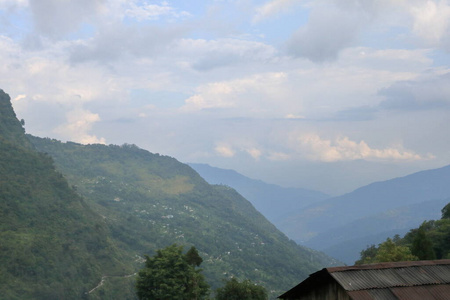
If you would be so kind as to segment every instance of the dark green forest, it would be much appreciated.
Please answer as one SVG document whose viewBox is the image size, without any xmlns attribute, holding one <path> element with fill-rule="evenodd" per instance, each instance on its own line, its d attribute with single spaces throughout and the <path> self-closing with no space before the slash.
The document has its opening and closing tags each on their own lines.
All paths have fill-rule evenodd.
<svg viewBox="0 0 450 300">
<path fill-rule="evenodd" d="M 0 91 L 0 98 L 0 275 L 0 294 L 7 299 L 136 299 L 136 274 L 144 265 L 146 255 L 154 255 L 156 250 L 176 243 L 188 248 L 194 245 L 203 259 L 202 269 L 208 284 L 215 289 L 231 278 L 250 279 L 268 290 L 271 298 L 305 278 L 310 273 L 336 262 L 322 253 L 298 246 L 275 228 L 246 200 L 228 186 L 210 185 L 188 166 L 170 157 L 150 153 L 133 145 L 82 145 L 70 142 L 64 143 L 48 138 L 39 138 L 25 135 L 23 125 L 15 116 L 8 95 Z"/>
</svg>

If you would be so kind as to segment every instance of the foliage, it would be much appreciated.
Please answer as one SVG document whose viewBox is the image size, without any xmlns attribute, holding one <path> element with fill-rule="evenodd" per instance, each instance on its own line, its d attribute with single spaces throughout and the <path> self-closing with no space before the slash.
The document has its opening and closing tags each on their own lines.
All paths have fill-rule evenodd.
<svg viewBox="0 0 450 300">
<path fill-rule="evenodd" d="M 391 262 L 406 261 L 410 261 L 417 260 L 417 257 L 412 254 L 410 249 L 406 246 L 402 246 L 397 244 L 388 237 L 387 240 L 379 245 L 378 251 L 375 257 L 376 262 Z"/>
<path fill-rule="evenodd" d="M 102 216 L 111 233 L 111 238 L 119 248 L 130 254 L 129 265 L 135 265 L 135 253 L 151 253 L 170 244 L 177 243 L 188 247 L 195 245 L 204 259 L 202 266 L 206 278 L 213 289 L 220 287 L 224 279 L 234 276 L 238 278 L 247 278 L 268 288 L 273 298 L 313 272 L 325 266 L 329 266 L 336 262 L 319 252 L 310 250 L 297 245 L 278 230 L 254 209 L 252 205 L 234 190 L 225 186 L 210 185 L 188 166 L 177 161 L 173 158 L 150 153 L 133 145 L 82 145 L 70 142 L 64 143 L 50 139 L 45 139 L 29 136 L 34 146 L 41 151 L 51 155 L 59 169 L 95 211 Z"/>
<path fill-rule="evenodd" d="M 370 263 L 391 262 L 406 261 L 417 260 L 417 257 L 412 254 L 410 249 L 406 246 L 403 246 L 396 243 L 391 239 L 387 237 L 387 240 L 379 245 L 376 249 L 374 245 L 370 246 L 366 250 L 361 252 L 361 259 L 354 264 L 366 264 Z"/>
<path fill-rule="evenodd" d="M 450 219 L 450 203 L 448 203 L 441 211 L 442 215 L 441 219 Z"/>
<path fill-rule="evenodd" d="M 137 280 L 137 294 L 139 299 L 152 300 L 165 300 L 206 299 L 209 293 L 209 288 L 200 269 L 196 269 L 197 259 L 193 262 L 190 258 L 193 258 L 192 254 L 197 252 L 195 248 L 191 248 L 189 256 L 182 254 L 183 247 L 175 244 L 158 251 L 154 257 L 146 256 L 145 268 L 140 271 Z"/>
<path fill-rule="evenodd" d="M 0 293 L 2 299 L 82 299 L 88 296 L 88 291 L 98 284 L 103 274 L 125 274 L 133 270 L 119 262 L 122 255 L 109 240 L 107 228 L 99 215 L 91 210 L 85 201 L 71 189 L 63 175 L 54 169 L 53 160 L 48 156 L 32 149 L 24 134 L 22 126 L 16 118 L 9 102 L 9 98 L 0 91 L 0 246 Z M 96 294 L 89 299 L 99 299 Z"/>
<path fill-rule="evenodd" d="M 433 244 L 431 240 L 426 232 L 424 226 L 426 224 L 422 224 L 418 229 L 411 246 L 411 250 L 412 254 L 419 258 L 419 260 L 432 260 L 436 258 L 436 256 L 433 248 Z"/>
<path fill-rule="evenodd" d="M 371 263 L 375 261 L 377 253 L 378 248 L 374 245 L 370 245 L 365 249 L 360 252 L 360 259 L 355 262 L 355 265 L 359 265 L 364 264 Z"/>
<path fill-rule="evenodd" d="M 240 282 L 234 277 L 226 282 L 225 286 L 221 287 L 216 290 L 216 300 L 264 300 L 268 299 L 268 294 L 264 287 L 257 285 L 253 283 L 249 280 L 244 280 Z"/>
<path fill-rule="evenodd" d="M 449 203 L 442 210 L 442 220 L 428 221 L 423 222 L 419 228 L 412 229 L 402 238 L 396 237 L 394 241 L 389 239 L 377 247 L 373 245 L 362 251 L 360 260 L 356 261 L 355 264 L 359 264 L 386 261 L 411 260 L 422 260 L 445 259 L 450 258 L 450 220 L 448 215 Z"/>
</svg>

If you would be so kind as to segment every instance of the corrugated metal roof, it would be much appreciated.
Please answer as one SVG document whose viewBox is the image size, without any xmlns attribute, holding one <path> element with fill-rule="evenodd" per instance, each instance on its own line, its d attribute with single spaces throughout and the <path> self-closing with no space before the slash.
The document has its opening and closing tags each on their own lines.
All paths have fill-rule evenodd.
<svg viewBox="0 0 450 300">
<path fill-rule="evenodd" d="M 304 281 L 284 294 L 279 298 L 293 298 L 297 299 L 302 294 L 318 288 L 323 288 L 323 284 L 332 279 L 343 288 L 353 300 L 388 300 L 392 299 L 409 300 L 422 300 L 426 299 L 441 300 L 446 300 L 450 299 L 450 260 L 436 260 L 432 261 L 423 261 L 409 262 L 387 263 L 353 266 L 326 268 L 311 275 Z"/>
<path fill-rule="evenodd" d="M 429 265 L 402 267 L 398 267 L 378 269 L 379 268 L 370 269 L 364 268 L 359 270 L 354 268 L 332 272 L 331 275 L 345 290 L 350 291 L 381 288 L 409 286 L 432 285 L 450 283 L 450 264 L 446 264 L 444 265 Z"/>
<path fill-rule="evenodd" d="M 352 291 L 348 292 L 348 294 L 351 298 L 353 300 L 398 300 L 398 298 L 388 289 L 378 289 L 374 290 L 368 290 Z"/>
<path fill-rule="evenodd" d="M 400 300 L 422 300 L 426 299 L 441 300 L 448 300 L 450 297 L 450 285 L 431 285 L 429 286 L 418 286 L 412 287 L 392 288 L 391 290 L 394 295 Z"/>
</svg>

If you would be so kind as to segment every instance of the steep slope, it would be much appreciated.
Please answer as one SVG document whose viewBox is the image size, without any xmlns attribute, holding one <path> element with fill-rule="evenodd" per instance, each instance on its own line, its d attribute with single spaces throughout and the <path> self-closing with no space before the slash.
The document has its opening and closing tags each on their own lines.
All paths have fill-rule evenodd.
<svg viewBox="0 0 450 300">
<path fill-rule="evenodd" d="M 408 218 L 413 221 L 407 224 L 408 228 L 418 226 L 422 221 L 430 217 L 430 212 L 418 203 L 437 200 L 428 204 L 435 203 L 436 215 L 441 211 L 438 207 L 443 203 L 438 201 L 450 197 L 450 165 L 442 168 L 415 173 L 404 177 L 371 184 L 360 188 L 348 194 L 326 200 L 310 206 L 303 210 L 291 214 L 284 219 L 284 225 L 290 228 L 287 234 L 297 241 L 307 245 L 313 245 L 319 249 L 332 248 L 329 242 L 333 240 L 337 243 L 342 243 L 346 241 L 344 237 L 340 241 L 336 241 L 336 230 L 348 228 L 363 228 L 363 223 L 357 220 L 363 220 L 369 217 L 377 218 L 376 215 L 384 215 L 383 226 L 372 226 L 366 230 L 366 236 L 376 235 L 385 231 L 390 231 L 397 228 L 387 226 L 391 224 L 395 224 L 399 214 L 392 213 L 393 210 L 398 210 L 403 207 L 410 207 L 404 211 L 403 218 Z M 309 244 L 310 239 L 313 243 Z"/>
<path fill-rule="evenodd" d="M 55 170 L 51 157 L 32 150 L 20 122 L 16 119 L 8 95 L 0 90 L 0 250 L 0 294 L 2 299 L 82 299 L 89 296 L 88 291 L 97 285 L 104 274 L 127 274 L 133 270 L 119 263 L 121 256 L 107 238 L 107 231 L 104 223 L 69 186 L 63 176 Z M 94 295 L 88 299 L 100 299 Z"/>
<path fill-rule="evenodd" d="M 249 178 L 233 170 L 228 170 L 212 167 L 206 164 L 196 164 L 190 163 L 189 165 L 203 177 L 208 182 L 212 184 L 223 184 L 231 187 L 237 191 L 254 205 L 256 209 L 281 230 L 280 225 L 283 223 L 279 221 L 290 211 L 297 211 L 320 200 L 330 198 L 326 194 L 316 191 L 298 188 L 286 188 L 276 185 L 266 183 L 262 181 Z"/>
<path fill-rule="evenodd" d="M 97 212 L 102 215 L 113 233 L 114 238 L 124 250 L 134 253 L 138 257 L 144 254 L 153 254 L 154 250 L 176 242 L 185 245 L 195 245 L 204 259 L 205 275 L 213 288 L 221 286 L 224 279 L 233 275 L 242 278 L 248 278 L 263 285 L 275 295 L 323 266 L 333 264 L 334 261 L 320 253 L 296 245 L 270 223 L 246 200 L 230 187 L 209 185 L 190 167 L 172 158 L 150 153 L 133 145 L 113 146 L 64 143 L 55 140 L 30 137 L 33 144 L 41 151 L 47 153 L 53 157 L 57 166 Z"/>
</svg>

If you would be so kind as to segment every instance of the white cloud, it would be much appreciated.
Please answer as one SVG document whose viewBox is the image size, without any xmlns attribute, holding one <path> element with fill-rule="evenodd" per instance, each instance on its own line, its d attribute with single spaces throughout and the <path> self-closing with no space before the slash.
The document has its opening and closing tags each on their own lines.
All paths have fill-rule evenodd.
<svg viewBox="0 0 450 300">
<path fill-rule="evenodd" d="M 104 138 L 100 138 L 88 133 L 92 128 L 93 124 L 101 120 L 98 114 L 95 114 L 83 109 L 78 109 L 68 112 L 66 115 L 67 123 L 62 125 L 55 129 L 55 132 L 65 137 L 69 140 L 80 143 L 85 144 L 91 144 L 98 143 L 105 144 L 106 142 Z"/>
<path fill-rule="evenodd" d="M 223 144 L 219 145 L 217 145 L 214 150 L 220 156 L 229 158 L 234 156 L 235 155 L 235 151 L 233 150 L 231 146 Z"/>
<path fill-rule="evenodd" d="M 26 96 L 25 94 L 21 94 L 17 96 L 12 100 L 15 101 L 19 101 L 27 97 Z"/>
<path fill-rule="evenodd" d="M 188 98 L 182 108 L 182 111 L 191 112 L 209 109 L 226 109 L 237 108 L 236 112 L 241 116 L 254 115 L 252 116 L 274 114 L 272 108 L 279 105 L 278 100 L 282 99 L 283 95 L 283 84 L 286 79 L 286 74 L 282 73 L 268 73 L 266 74 L 260 74 L 245 78 L 228 81 L 216 82 L 200 86 L 196 90 L 196 94 Z"/>
<path fill-rule="evenodd" d="M 278 152 L 270 152 L 267 158 L 272 161 L 287 161 L 291 159 L 290 155 L 286 153 Z"/>
<path fill-rule="evenodd" d="M 125 14 L 129 17 L 135 18 L 139 21 L 146 20 L 156 20 L 163 16 L 167 16 L 176 18 L 183 17 L 189 17 L 191 14 L 185 11 L 178 12 L 174 7 L 170 6 L 167 2 L 163 2 L 161 5 L 144 3 L 143 5 L 138 5 L 135 3 L 131 3 L 129 9 L 126 9 Z"/>
<path fill-rule="evenodd" d="M 260 160 L 258 159 L 260 158 L 262 154 L 261 150 L 260 150 L 256 148 L 250 148 L 245 150 L 250 156 L 256 160 Z"/>
<path fill-rule="evenodd" d="M 282 13 L 288 12 L 294 5 L 298 4 L 302 0 L 270 0 L 272 1 L 267 2 L 261 6 L 257 7 L 256 10 L 253 20 L 254 23 L 260 22 L 268 18 L 276 16 Z"/>
<path fill-rule="evenodd" d="M 448 39 L 450 24 L 450 5 L 448 1 L 444 0 L 437 1 L 420 1 L 410 5 L 408 2 L 407 6 L 413 18 L 413 25 L 412 29 L 415 34 L 431 46 L 439 46 L 443 41 L 443 39 Z"/>
<path fill-rule="evenodd" d="M 295 139 L 301 153 L 306 153 L 310 159 L 326 162 L 360 160 L 364 160 L 401 161 L 405 160 L 410 161 L 421 160 L 433 158 L 432 154 L 424 157 L 411 151 L 402 149 L 402 147 L 396 147 L 380 149 L 371 148 L 365 141 L 356 142 L 351 140 L 347 137 L 339 137 L 334 140 L 322 139 L 318 134 L 303 134 Z"/>
</svg>

